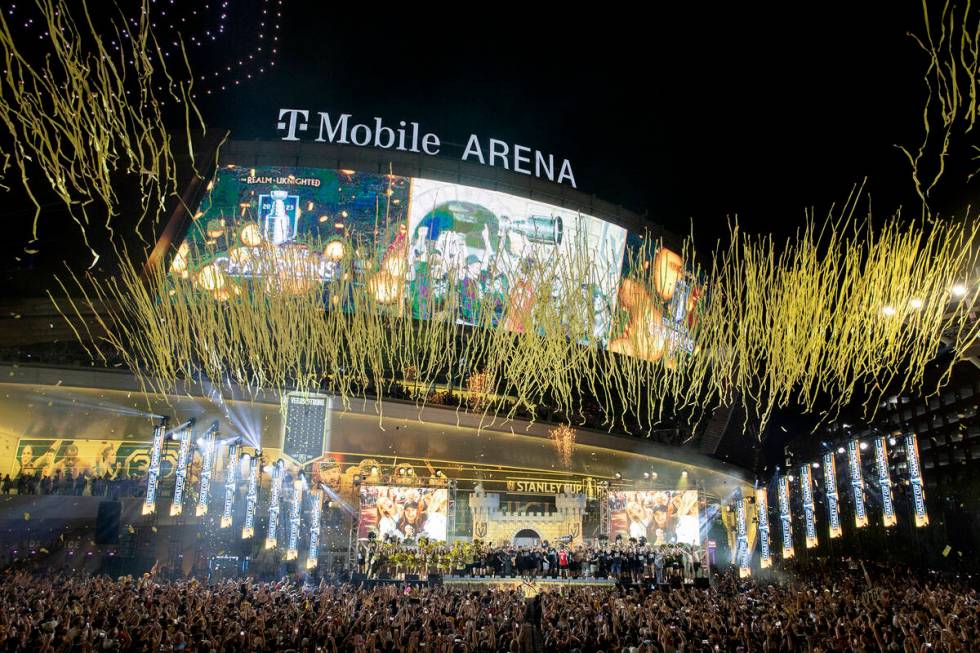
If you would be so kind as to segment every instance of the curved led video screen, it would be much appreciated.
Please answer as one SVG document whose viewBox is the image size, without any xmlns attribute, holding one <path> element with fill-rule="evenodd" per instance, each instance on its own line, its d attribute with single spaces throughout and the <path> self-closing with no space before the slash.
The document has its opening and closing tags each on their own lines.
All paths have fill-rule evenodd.
<svg viewBox="0 0 980 653">
<path fill-rule="evenodd" d="M 371 249 L 379 265 L 354 268 L 379 305 L 395 305 L 415 319 L 453 319 L 462 324 L 502 327 L 518 333 L 528 329 L 520 311 L 544 293 L 554 301 L 573 307 L 591 340 L 619 353 L 656 361 L 674 351 L 689 352 L 694 348 L 689 333 L 700 291 L 677 253 L 663 247 L 653 254 L 654 273 L 643 276 L 653 283 L 636 281 L 629 253 L 645 245 L 640 237 L 617 225 L 575 211 L 500 192 L 420 178 L 315 168 L 225 166 L 219 169 L 171 266 L 171 272 L 220 300 L 230 298 L 227 280 L 258 280 L 280 276 L 283 267 L 303 271 L 295 276 L 329 283 L 349 269 L 341 263 L 354 247 Z"/>
</svg>

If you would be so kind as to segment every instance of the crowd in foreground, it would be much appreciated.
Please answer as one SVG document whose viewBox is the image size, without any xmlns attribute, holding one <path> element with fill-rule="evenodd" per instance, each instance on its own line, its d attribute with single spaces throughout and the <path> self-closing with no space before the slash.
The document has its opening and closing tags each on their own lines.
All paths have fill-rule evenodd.
<svg viewBox="0 0 980 653">
<path fill-rule="evenodd" d="M 740 581 L 728 573 L 716 577 L 712 589 L 683 588 L 666 591 L 622 588 L 574 587 L 529 598 L 516 589 L 408 588 L 392 585 L 364 588 L 346 584 L 257 583 L 247 580 L 208 585 L 196 580 L 160 581 L 154 578 L 41 577 L 23 572 L 6 572 L 0 597 L 0 651 L 183 651 L 187 652 L 288 651 L 296 653 L 454 652 L 600 651 L 612 653 L 763 652 L 845 652 L 896 651 L 906 653 L 971 651 L 980 639 L 980 615 L 976 592 L 952 582 L 895 569 L 872 569 L 839 563 L 786 576 L 780 583 Z"/>
</svg>

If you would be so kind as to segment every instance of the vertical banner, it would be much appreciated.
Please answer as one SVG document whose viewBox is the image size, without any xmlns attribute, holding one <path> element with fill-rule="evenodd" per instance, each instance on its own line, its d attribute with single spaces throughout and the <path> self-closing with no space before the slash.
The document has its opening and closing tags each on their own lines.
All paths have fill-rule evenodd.
<svg viewBox="0 0 980 653">
<path fill-rule="evenodd" d="M 834 539 L 841 536 L 842 532 L 840 517 L 839 499 L 838 495 L 836 471 L 836 462 L 834 453 L 832 450 L 825 453 L 823 457 L 823 462 L 824 476 L 830 539 Z"/>
<path fill-rule="evenodd" d="M 859 445 L 859 441 L 855 439 L 848 442 L 847 447 L 849 471 L 853 494 L 855 517 L 855 524 L 857 528 L 861 528 L 867 525 L 868 521 L 866 511 L 862 470 L 861 455 Z"/>
<path fill-rule="evenodd" d="M 204 516 L 208 511 L 208 506 L 210 498 L 210 492 L 211 476 L 213 469 L 217 445 L 216 441 L 217 431 L 217 422 L 208 429 L 202 445 L 202 464 L 200 476 L 200 483 L 198 501 L 196 508 L 196 516 Z"/>
<path fill-rule="evenodd" d="M 929 525 L 929 520 L 925 502 L 924 484 L 921 469 L 917 438 L 916 433 L 910 433 L 905 436 L 905 445 L 910 484 L 911 485 L 914 505 L 914 519 L 916 527 L 923 527 Z"/>
<path fill-rule="evenodd" d="M 755 489 L 756 504 L 758 519 L 758 527 L 760 546 L 760 567 L 764 569 L 771 567 L 770 532 L 768 505 L 768 493 L 765 487 Z"/>
<path fill-rule="evenodd" d="M 182 514 L 183 498 L 187 475 L 187 469 L 190 457 L 192 434 L 192 429 L 189 425 L 180 432 L 179 449 L 175 475 L 175 488 L 170 510 L 170 516 L 177 516 Z"/>
<path fill-rule="evenodd" d="M 751 554 L 748 547 L 747 520 L 746 519 L 745 500 L 740 493 L 736 501 L 735 509 L 736 515 L 736 564 L 738 565 L 740 578 L 751 576 Z"/>
<path fill-rule="evenodd" d="M 233 517 L 233 511 L 237 488 L 237 477 L 241 445 L 234 443 L 228 447 L 228 456 L 225 474 L 225 488 L 224 507 L 220 523 L 220 528 L 226 528 L 232 525 Z"/>
<path fill-rule="evenodd" d="M 293 560 L 297 558 L 303 493 L 303 479 L 298 477 L 293 484 L 293 491 L 290 514 L 290 528 L 288 536 L 288 544 L 285 556 L 285 560 Z"/>
<path fill-rule="evenodd" d="M 881 494 L 883 517 L 883 526 L 890 527 L 895 525 L 897 521 L 894 507 L 889 466 L 888 462 L 887 443 L 884 436 L 875 437 L 875 456 L 878 475 L 879 486 Z"/>
<path fill-rule="evenodd" d="M 142 514 L 145 515 L 155 512 L 156 504 L 156 497 L 161 467 L 161 459 L 164 439 L 166 431 L 166 419 L 162 419 L 160 424 L 154 428 L 154 432 L 150 456 L 150 463 L 147 472 L 147 486 L 145 500 L 142 509 Z"/>
<path fill-rule="evenodd" d="M 323 499 L 323 489 L 317 488 L 310 493 L 311 503 L 310 522 L 310 538 L 309 547 L 306 565 L 307 569 L 312 569 L 316 567 L 318 563 L 318 552 L 320 533 L 320 527 Z"/>
<path fill-rule="evenodd" d="M 800 468 L 800 483 L 801 493 L 804 515 L 806 542 L 806 549 L 815 548 L 818 544 L 818 539 L 816 531 L 815 518 L 815 508 L 813 494 L 813 490 L 812 469 L 810 463 L 803 463 Z"/>
<path fill-rule="evenodd" d="M 269 511 L 267 534 L 265 544 L 265 549 L 274 549 L 277 545 L 278 541 L 277 530 L 279 518 L 281 492 L 283 481 L 284 466 L 282 460 L 278 460 L 274 466 L 272 472 Z"/>
<path fill-rule="evenodd" d="M 781 525 L 783 545 L 782 551 L 783 559 L 789 559 L 793 558 L 794 554 L 790 505 L 790 486 L 788 476 L 783 476 L 778 479 L 777 491 Z"/>
<path fill-rule="evenodd" d="M 242 539 L 248 539 L 254 536 L 254 524 L 257 506 L 259 478 L 261 471 L 261 458 L 256 451 L 256 455 L 250 458 L 250 465 L 248 473 L 248 483 L 246 497 L 246 505 L 245 520 L 242 531 Z"/>
</svg>

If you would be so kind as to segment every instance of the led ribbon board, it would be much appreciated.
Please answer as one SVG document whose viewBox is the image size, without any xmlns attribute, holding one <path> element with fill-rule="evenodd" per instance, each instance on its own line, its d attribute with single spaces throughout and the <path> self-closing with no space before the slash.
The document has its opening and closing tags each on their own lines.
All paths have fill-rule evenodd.
<svg viewBox="0 0 980 653">
<path fill-rule="evenodd" d="M 793 558 L 794 554 L 790 505 L 790 487 L 788 477 L 784 476 L 779 478 L 777 488 L 783 544 L 783 559 L 789 559 Z"/>
<path fill-rule="evenodd" d="M 823 464 L 829 528 L 829 536 L 831 540 L 841 536 L 842 532 L 840 518 L 839 500 L 837 487 L 836 468 L 835 456 L 833 451 L 827 451 L 823 457 Z"/>
<path fill-rule="evenodd" d="M 202 465 L 198 501 L 196 508 L 196 516 L 202 516 L 207 514 L 210 497 L 211 474 L 212 474 L 217 445 L 216 441 L 217 431 L 217 422 L 209 428 L 205 436 L 202 448 Z"/>
<path fill-rule="evenodd" d="M 163 444 L 166 430 L 166 422 L 162 421 L 159 425 L 154 428 L 154 433 L 151 451 L 151 455 L 149 467 L 147 473 L 147 486 L 145 499 L 142 510 L 142 514 L 145 515 L 155 512 L 156 504 L 156 497 L 159 480 Z"/>
<path fill-rule="evenodd" d="M 190 456 L 192 436 L 192 429 L 188 427 L 180 431 L 180 440 L 178 457 L 175 475 L 175 486 L 173 498 L 170 509 L 170 516 L 177 516 L 182 514 L 183 498 L 187 475 L 187 467 L 189 462 Z"/>
<path fill-rule="evenodd" d="M 285 556 L 285 560 L 293 560 L 297 558 L 298 554 L 298 547 L 303 491 L 303 480 L 300 478 L 294 481 L 290 515 L 290 527 L 287 550 Z"/>
<path fill-rule="evenodd" d="M 748 577 L 751 573 L 751 569 L 750 565 L 751 555 L 748 545 L 747 524 L 745 506 L 745 499 L 740 496 L 736 501 L 736 532 L 737 536 L 736 547 L 736 563 L 739 568 L 739 577 Z"/>
<path fill-rule="evenodd" d="M 254 457 L 250 457 L 250 465 L 248 475 L 248 483 L 246 499 L 246 505 L 245 522 L 242 531 L 242 539 L 248 539 L 254 536 L 254 524 L 257 506 L 258 495 L 259 475 L 261 471 L 261 459 L 257 453 Z"/>
<path fill-rule="evenodd" d="M 758 526 L 760 546 L 760 567 L 764 569 L 771 567 L 770 532 L 770 527 L 768 519 L 768 497 L 766 487 L 755 489 L 756 502 L 758 519 Z"/>
<path fill-rule="evenodd" d="M 817 546 L 818 540 L 815 524 L 815 510 L 813 494 L 812 470 L 810 464 L 807 463 L 800 466 L 800 485 L 804 514 L 806 541 L 806 546 L 808 549 Z"/>
<path fill-rule="evenodd" d="M 226 528 L 232 525 L 233 518 L 233 509 L 237 486 L 237 476 L 239 461 L 239 456 L 241 447 L 237 444 L 231 444 L 228 449 L 228 458 L 225 476 L 225 492 L 224 507 L 220 523 L 220 528 Z"/>
<path fill-rule="evenodd" d="M 867 518 L 865 502 L 860 449 L 858 440 L 853 440 L 847 443 L 848 463 L 851 483 L 853 492 L 855 515 L 855 525 L 859 528 L 866 526 L 868 522 Z"/>
<path fill-rule="evenodd" d="M 274 549 L 277 545 L 277 530 L 279 518 L 281 491 L 283 480 L 284 467 L 283 463 L 280 459 L 275 465 L 272 472 L 272 477 L 269 510 L 269 520 L 265 545 L 265 549 Z"/>
<path fill-rule="evenodd" d="M 884 527 L 890 527 L 895 525 L 897 521 L 894 507 L 887 450 L 887 444 L 883 435 L 874 439 L 875 447 L 875 457 L 882 502 L 883 520 Z"/>
<path fill-rule="evenodd" d="M 323 490 L 318 488 L 311 492 L 310 498 L 312 502 L 310 516 L 311 523 L 310 528 L 310 539 L 309 548 L 306 565 L 307 569 L 312 569 L 318 565 L 318 551 L 323 498 Z"/>
<path fill-rule="evenodd" d="M 924 484 L 921 469 L 917 438 L 915 432 L 905 435 L 905 445 L 910 484 L 912 489 L 915 516 L 914 517 L 916 527 L 923 527 L 929 525 L 929 520 L 925 502 Z"/>
</svg>

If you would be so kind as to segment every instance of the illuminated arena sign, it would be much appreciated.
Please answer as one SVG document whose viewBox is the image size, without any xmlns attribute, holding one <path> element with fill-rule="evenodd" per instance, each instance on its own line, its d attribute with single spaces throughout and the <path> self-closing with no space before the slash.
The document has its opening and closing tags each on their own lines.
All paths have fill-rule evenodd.
<svg viewBox="0 0 980 653">
<path fill-rule="evenodd" d="M 581 304 L 580 314 L 567 317 L 585 326 L 593 341 L 612 351 L 655 362 L 695 350 L 691 331 L 703 292 L 700 282 L 685 270 L 682 256 L 664 247 L 652 250 L 653 273 L 629 267 L 639 249 L 653 246 L 619 225 L 569 209 L 497 191 L 415 177 L 318 168 L 265 167 L 255 168 L 227 165 L 218 170 L 170 267 L 173 274 L 220 301 L 230 299 L 242 283 L 255 280 L 306 287 L 313 282 L 341 284 L 353 273 L 351 283 L 367 286 L 377 305 L 420 319 L 455 319 L 459 324 L 501 327 L 519 334 L 529 327 L 520 308 L 544 292 L 558 301 Z M 377 263 L 362 263 L 369 260 L 362 248 L 373 249 Z M 324 299 L 349 311 L 339 296 Z"/>
<path fill-rule="evenodd" d="M 423 132 L 417 122 L 400 121 L 393 128 L 377 116 L 368 122 L 358 122 L 348 113 L 332 115 L 327 112 L 315 112 L 313 119 L 309 109 L 280 108 L 276 128 L 285 134 L 280 137 L 284 141 L 300 141 L 305 135 L 315 142 L 379 148 L 436 156 L 441 152 L 441 141 L 438 135 L 430 132 Z M 523 145 L 509 143 L 493 138 L 488 139 L 485 145 L 475 133 L 468 137 L 461 159 L 555 182 L 568 184 L 573 188 L 577 187 L 571 164 L 567 159 L 556 160 L 554 155 L 538 151 Z"/>
</svg>

